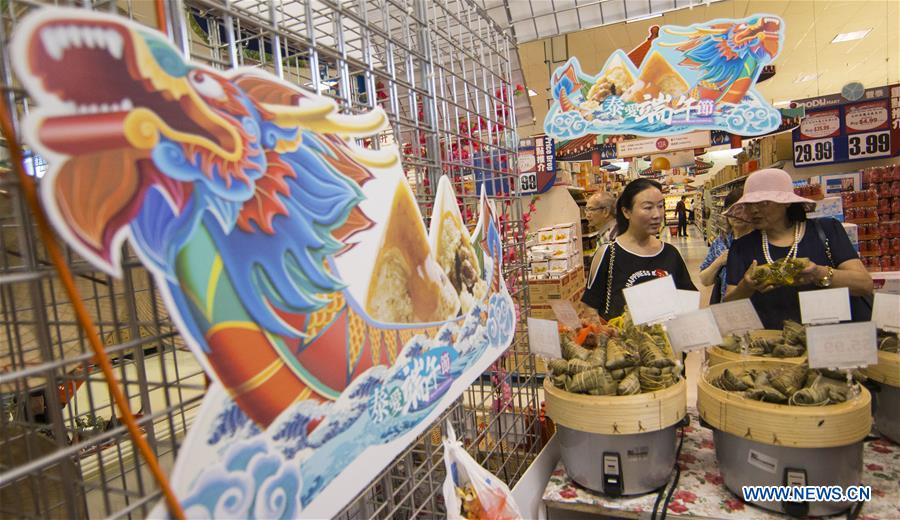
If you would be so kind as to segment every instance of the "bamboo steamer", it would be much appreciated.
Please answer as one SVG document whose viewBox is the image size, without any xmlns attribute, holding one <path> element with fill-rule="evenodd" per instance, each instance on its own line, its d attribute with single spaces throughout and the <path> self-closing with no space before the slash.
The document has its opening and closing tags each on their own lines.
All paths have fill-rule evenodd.
<svg viewBox="0 0 900 520">
<path fill-rule="evenodd" d="M 544 384 L 547 415 L 557 424 L 577 431 L 607 435 L 627 435 L 662 430 L 680 422 L 686 416 L 687 383 L 683 379 L 669 387 L 658 391 L 627 396 L 595 396 L 571 393 L 555 387 L 547 377 Z"/>
<path fill-rule="evenodd" d="M 715 428 L 741 438 L 775 446 L 803 448 L 821 448 L 845 446 L 862 441 L 871 430 L 872 422 L 870 410 L 871 396 L 867 389 L 860 387 L 860 396 L 850 401 L 834 405 L 803 407 L 760 402 L 715 387 L 709 382 L 720 375 L 724 370 L 769 369 L 785 366 L 794 366 L 790 362 L 772 359 L 722 363 L 709 367 L 699 382 L 697 406 L 702 419 Z"/>
<path fill-rule="evenodd" d="M 708 364 L 711 366 L 729 362 L 745 361 L 768 360 L 777 360 L 797 364 L 804 363 L 807 359 L 807 354 L 797 357 L 778 358 L 772 357 L 746 355 L 739 353 L 735 353 L 715 345 L 707 350 L 708 356 Z M 767 329 L 749 332 L 752 339 L 780 339 L 783 331 Z"/>
<path fill-rule="evenodd" d="M 876 382 L 891 386 L 900 388 L 900 354 L 883 351 L 878 351 L 878 363 L 865 369 L 866 375 Z"/>
</svg>

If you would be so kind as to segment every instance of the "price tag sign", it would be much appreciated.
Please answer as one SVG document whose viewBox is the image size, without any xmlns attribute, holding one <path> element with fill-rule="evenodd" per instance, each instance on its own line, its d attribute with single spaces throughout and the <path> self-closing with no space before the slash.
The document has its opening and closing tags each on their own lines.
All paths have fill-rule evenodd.
<svg viewBox="0 0 900 520">
<path fill-rule="evenodd" d="M 801 311 L 801 320 L 803 324 L 815 324 L 836 323 L 842 321 L 849 321 L 851 316 L 849 293 L 848 288 L 836 288 L 798 292 Z"/>
<path fill-rule="evenodd" d="M 860 134 L 856 134 L 848 136 L 848 158 L 852 160 L 855 159 L 865 159 L 877 157 L 888 156 L 891 154 L 891 139 L 890 130 L 879 131 Z"/>
<path fill-rule="evenodd" d="M 678 352 L 686 352 L 721 344 L 723 340 L 718 328 L 717 323 L 711 309 L 706 308 L 677 316 L 665 324 L 666 332 L 673 349 Z"/>
<path fill-rule="evenodd" d="M 576 310 L 570 301 L 566 300 L 550 300 L 550 305 L 558 321 L 570 329 L 575 330 L 579 329 L 581 326 L 581 321 Z"/>
<path fill-rule="evenodd" d="M 716 304 L 709 307 L 713 314 L 720 332 L 723 335 L 734 333 L 742 334 L 749 331 L 764 329 L 764 327 L 750 299 L 743 299 L 734 301 Z"/>
<path fill-rule="evenodd" d="M 799 141 L 794 143 L 794 162 L 795 166 L 834 162 L 834 151 L 833 138 L 823 138 L 821 139 Z"/>
<path fill-rule="evenodd" d="M 665 321 L 676 315 L 678 301 L 676 288 L 672 276 L 662 277 L 622 290 L 633 321 L 635 325 Z"/>
<path fill-rule="evenodd" d="M 878 328 L 890 331 L 900 331 L 900 294 L 895 294 L 876 292 L 874 296 L 872 319 Z"/>
<path fill-rule="evenodd" d="M 851 323 L 810 327 L 806 331 L 807 339 L 808 359 L 810 368 L 854 368 L 877 364 L 876 328 L 874 322 L 857 322 Z"/>
<path fill-rule="evenodd" d="M 523 173 L 519 175 L 519 188 L 520 194 L 532 193 L 537 191 L 537 172 L 529 172 L 527 173 Z"/>
<path fill-rule="evenodd" d="M 693 291 L 677 289 L 676 291 L 677 303 L 676 315 L 683 314 L 698 310 L 700 306 L 700 293 L 697 291 Z"/>
<path fill-rule="evenodd" d="M 527 320 L 530 349 L 533 354 L 553 359 L 562 357 L 557 321 L 533 318 L 529 317 Z"/>
</svg>

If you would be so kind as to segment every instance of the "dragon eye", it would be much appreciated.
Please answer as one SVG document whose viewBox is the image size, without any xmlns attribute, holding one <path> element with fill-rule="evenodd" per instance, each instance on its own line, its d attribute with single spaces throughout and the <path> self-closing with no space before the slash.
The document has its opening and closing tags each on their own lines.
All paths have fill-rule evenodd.
<svg viewBox="0 0 900 520">
<path fill-rule="evenodd" d="M 189 80 L 193 87 L 197 90 L 199 94 L 205 97 L 222 100 L 226 98 L 226 95 L 221 85 L 212 77 L 200 71 L 194 71 L 189 76 Z"/>
</svg>

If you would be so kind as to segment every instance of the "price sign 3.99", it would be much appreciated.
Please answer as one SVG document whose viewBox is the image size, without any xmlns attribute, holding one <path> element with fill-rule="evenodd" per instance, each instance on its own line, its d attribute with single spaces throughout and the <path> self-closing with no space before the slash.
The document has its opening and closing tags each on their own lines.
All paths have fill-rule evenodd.
<svg viewBox="0 0 900 520">
<path fill-rule="evenodd" d="M 794 143 L 794 165 L 805 165 L 834 162 L 834 151 L 833 138 L 824 138 L 822 139 L 800 141 Z"/>
<path fill-rule="evenodd" d="M 891 141 L 890 130 L 879 131 L 852 135 L 848 136 L 848 158 L 852 160 L 857 159 L 889 156 L 891 152 Z"/>
</svg>

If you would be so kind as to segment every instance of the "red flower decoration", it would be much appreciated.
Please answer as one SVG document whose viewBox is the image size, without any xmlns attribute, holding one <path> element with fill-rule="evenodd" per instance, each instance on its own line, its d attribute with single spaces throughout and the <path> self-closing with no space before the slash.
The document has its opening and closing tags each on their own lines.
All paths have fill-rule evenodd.
<svg viewBox="0 0 900 520">
<path fill-rule="evenodd" d="M 700 447 L 704 449 L 714 449 L 715 445 L 714 444 L 711 440 L 705 439 L 701 442 Z"/>
<path fill-rule="evenodd" d="M 885 492 L 882 490 L 877 488 L 873 488 L 872 493 L 873 491 L 873 494 L 879 497 L 883 497 L 885 496 Z"/>
<path fill-rule="evenodd" d="M 744 503 L 737 499 L 728 499 L 724 501 L 728 510 L 731 511 L 744 510 Z"/>
<path fill-rule="evenodd" d="M 679 460 L 688 464 L 691 464 L 696 462 L 696 458 L 691 454 L 687 453 L 683 453 L 679 456 Z"/>
<path fill-rule="evenodd" d="M 694 428 L 690 426 L 686 426 L 684 427 L 683 428 L 683 432 L 686 433 L 690 433 L 695 431 L 695 428 Z"/>
<path fill-rule="evenodd" d="M 882 465 L 876 464 L 866 464 L 866 468 L 871 471 L 881 471 L 884 469 Z"/>
<path fill-rule="evenodd" d="M 873 444 L 872 449 L 878 453 L 887 454 L 893 453 L 893 450 L 889 449 L 889 448 L 879 445 L 875 445 L 874 441 Z"/>
<path fill-rule="evenodd" d="M 688 509 L 685 505 L 680 502 L 675 501 L 677 502 L 673 502 L 668 505 L 668 509 L 676 513 L 682 513 L 687 511 Z"/>
<path fill-rule="evenodd" d="M 562 490 L 559 494 L 562 498 L 571 499 L 575 498 L 577 496 L 577 492 L 573 489 L 572 488 L 569 488 Z"/>
<path fill-rule="evenodd" d="M 697 496 L 693 493 L 689 491 L 683 490 L 679 490 L 674 494 L 674 498 L 683 502 L 692 504 L 696 502 Z"/>
<path fill-rule="evenodd" d="M 717 485 L 721 485 L 724 481 L 722 476 L 718 473 L 714 473 L 706 472 L 704 476 L 705 480 L 712 484 Z"/>
</svg>

